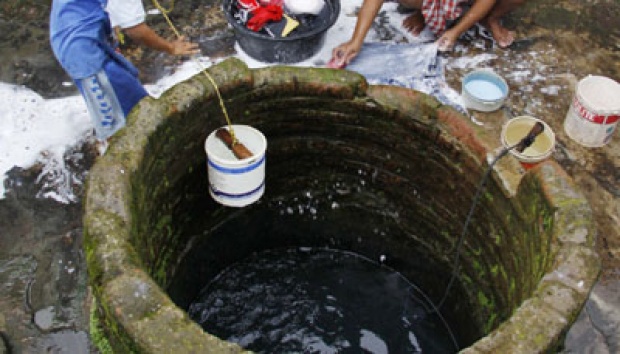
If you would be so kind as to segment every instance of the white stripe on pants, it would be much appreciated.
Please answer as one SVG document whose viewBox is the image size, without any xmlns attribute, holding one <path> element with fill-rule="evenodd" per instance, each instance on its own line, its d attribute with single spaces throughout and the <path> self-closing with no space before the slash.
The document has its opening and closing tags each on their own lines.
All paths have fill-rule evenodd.
<svg viewBox="0 0 620 354">
<path fill-rule="evenodd" d="M 82 94 L 85 100 L 92 120 L 95 128 L 96 137 L 101 140 L 107 139 L 124 126 L 126 122 L 124 114 L 118 99 L 113 88 L 108 79 L 106 72 L 102 69 L 95 75 L 82 79 L 77 80 L 82 87 Z"/>
</svg>

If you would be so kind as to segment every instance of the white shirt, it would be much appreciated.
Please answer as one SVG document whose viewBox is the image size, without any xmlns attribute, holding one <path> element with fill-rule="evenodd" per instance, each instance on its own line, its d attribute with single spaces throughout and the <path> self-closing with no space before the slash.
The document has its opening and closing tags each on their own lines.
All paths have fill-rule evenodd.
<svg viewBox="0 0 620 354">
<path fill-rule="evenodd" d="M 129 28 L 144 22 L 146 17 L 146 14 L 141 0 L 109 0 L 106 9 L 109 15 L 112 27 Z"/>
</svg>

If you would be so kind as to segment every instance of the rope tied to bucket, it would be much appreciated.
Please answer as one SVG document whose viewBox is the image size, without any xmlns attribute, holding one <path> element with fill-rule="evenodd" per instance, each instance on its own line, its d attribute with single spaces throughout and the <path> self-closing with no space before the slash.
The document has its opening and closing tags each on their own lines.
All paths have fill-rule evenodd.
<svg viewBox="0 0 620 354">
<path fill-rule="evenodd" d="M 201 71 L 207 78 L 214 88 L 222 111 L 228 126 L 228 132 L 230 136 L 230 142 L 224 142 L 232 149 L 238 144 L 246 150 L 244 146 L 238 142 L 229 116 L 218 86 L 212 76 L 206 71 L 206 67 L 194 57 L 191 57 L 199 67 Z M 170 28 L 178 39 L 182 39 L 183 37 L 177 29 L 167 14 L 172 11 L 174 7 L 174 0 L 171 0 L 170 9 L 166 9 L 160 4 L 158 0 L 151 0 L 157 9 L 161 12 Z M 237 152 L 233 151 L 237 156 Z M 253 155 L 248 151 L 250 155 L 249 156 Z"/>
<path fill-rule="evenodd" d="M 170 0 L 170 7 L 169 9 L 165 9 L 158 1 L 159 0 L 153 0 L 153 4 L 159 9 L 162 14 L 167 14 L 174 10 L 175 0 Z M 168 20 L 167 16 L 166 19 Z"/>
</svg>

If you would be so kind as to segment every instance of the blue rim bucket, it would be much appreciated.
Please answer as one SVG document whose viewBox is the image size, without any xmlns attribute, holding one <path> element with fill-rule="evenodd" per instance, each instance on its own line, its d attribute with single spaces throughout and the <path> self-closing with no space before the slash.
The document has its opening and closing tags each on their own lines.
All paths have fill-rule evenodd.
<svg viewBox="0 0 620 354">
<path fill-rule="evenodd" d="M 508 85 L 502 77 L 489 70 L 476 70 L 466 75 L 462 81 L 462 96 L 465 106 L 470 109 L 486 112 L 490 112 L 498 110 L 504 103 L 508 95 L 509 91 Z"/>
<path fill-rule="evenodd" d="M 243 207 L 258 201 L 264 193 L 265 187 L 265 156 L 267 144 L 265 136 L 257 129 L 244 125 L 232 125 L 234 132 L 238 140 L 242 143 L 252 152 L 254 156 L 241 160 L 237 159 L 225 143 L 216 137 L 216 130 L 209 135 L 205 142 L 205 149 L 207 156 L 207 167 L 209 183 L 209 193 L 215 201 L 223 205 L 233 207 Z"/>
</svg>

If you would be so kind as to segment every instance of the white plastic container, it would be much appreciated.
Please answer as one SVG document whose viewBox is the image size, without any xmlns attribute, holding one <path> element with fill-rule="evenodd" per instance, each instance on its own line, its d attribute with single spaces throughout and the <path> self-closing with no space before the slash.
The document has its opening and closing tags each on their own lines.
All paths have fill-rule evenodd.
<svg viewBox="0 0 620 354">
<path fill-rule="evenodd" d="M 528 116 L 520 116 L 511 119 L 503 125 L 501 135 L 501 141 L 503 146 L 507 148 L 519 143 L 531 130 L 537 122 L 543 123 L 544 128 L 543 132 L 537 136 L 533 143 L 530 147 L 524 149 L 522 153 L 513 149 L 509 152 L 516 157 L 521 163 L 524 168 L 528 169 L 545 160 L 553 153 L 555 146 L 555 135 L 549 125 L 543 121 L 534 117 Z"/>
<path fill-rule="evenodd" d="M 508 85 L 504 79 L 492 71 L 488 70 L 475 70 L 466 75 L 462 81 L 462 89 L 461 94 L 466 107 L 473 110 L 485 112 L 490 112 L 498 110 L 504 103 L 508 95 L 509 91 Z"/>
<path fill-rule="evenodd" d="M 233 125 L 233 130 L 239 142 L 243 144 L 253 153 L 252 157 L 240 160 L 236 158 L 232 151 L 215 135 L 217 130 L 212 132 L 205 141 L 205 149 L 207 156 L 207 165 L 209 184 L 209 192 L 214 200 L 226 206 L 237 207 L 242 207 L 255 202 L 264 194 L 265 186 L 265 156 L 267 144 L 266 139 L 262 133 L 254 128 L 244 125 Z"/>
<path fill-rule="evenodd" d="M 587 76 L 578 83 L 572 103 L 567 113 L 564 123 L 564 129 L 567 135 L 573 140 L 582 145 L 589 147 L 600 147 L 606 145 L 611 139 L 620 118 L 620 84 L 612 79 L 601 76 Z"/>
</svg>

